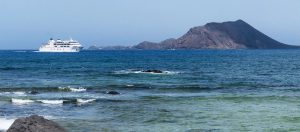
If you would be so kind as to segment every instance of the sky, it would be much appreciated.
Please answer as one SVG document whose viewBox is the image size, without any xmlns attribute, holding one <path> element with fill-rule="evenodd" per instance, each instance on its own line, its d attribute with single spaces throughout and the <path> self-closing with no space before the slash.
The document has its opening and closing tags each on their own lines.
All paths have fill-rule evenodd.
<svg viewBox="0 0 300 132">
<path fill-rule="evenodd" d="M 238 19 L 242 19 L 260 31 L 277 40 L 284 43 L 294 45 L 300 45 L 300 0 L 0 0 L 0 49 L 37 49 L 51 38 L 67 39 L 72 38 L 79 41 L 83 46 L 88 47 L 92 45 L 102 46 L 129 45 L 135 45 L 143 41 L 149 41 L 158 42 L 168 38 L 178 38 L 188 31 L 191 27 L 200 26 L 210 22 L 215 22 L 234 21 Z"/>
</svg>

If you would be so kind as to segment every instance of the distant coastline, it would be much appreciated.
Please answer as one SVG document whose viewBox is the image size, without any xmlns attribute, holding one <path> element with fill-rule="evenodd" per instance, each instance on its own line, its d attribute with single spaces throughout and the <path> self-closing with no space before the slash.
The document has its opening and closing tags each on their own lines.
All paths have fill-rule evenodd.
<svg viewBox="0 0 300 132">
<path fill-rule="evenodd" d="M 279 42 L 264 34 L 247 23 L 242 20 L 238 20 L 236 21 L 231 21 L 227 22 L 219 23 L 212 22 L 205 25 L 191 28 L 188 32 L 181 37 L 177 39 L 171 38 L 158 43 L 154 42 L 145 41 L 133 46 L 111 46 L 105 47 L 91 46 L 85 50 L 162 50 L 185 49 L 299 49 L 300 46 L 289 45 Z"/>
</svg>

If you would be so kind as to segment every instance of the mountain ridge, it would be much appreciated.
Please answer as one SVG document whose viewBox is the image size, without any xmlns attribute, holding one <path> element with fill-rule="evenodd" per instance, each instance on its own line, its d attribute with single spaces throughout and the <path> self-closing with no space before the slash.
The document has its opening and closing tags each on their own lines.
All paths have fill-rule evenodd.
<svg viewBox="0 0 300 132">
<path fill-rule="evenodd" d="M 142 42 L 137 45 L 133 46 L 133 48 L 138 49 L 154 50 L 157 49 L 285 49 L 300 48 L 299 46 L 294 46 L 285 44 L 275 40 L 256 29 L 249 24 L 244 21 L 240 19 L 238 20 L 219 23 L 214 22 L 208 23 L 203 26 L 199 26 L 191 28 L 182 36 L 176 39 L 173 38 L 167 39 L 158 43 L 146 41 Z"/>
</svg>

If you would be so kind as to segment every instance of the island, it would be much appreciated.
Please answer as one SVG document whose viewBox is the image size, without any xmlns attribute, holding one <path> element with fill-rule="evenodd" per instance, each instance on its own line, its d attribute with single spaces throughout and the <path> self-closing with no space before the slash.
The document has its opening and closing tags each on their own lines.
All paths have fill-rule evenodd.
<svg viewBox="0 0 300 132">
<path fill-rule="evenodd" d="M 242 20 L 235 21 L 231 21 L 219 23 L 214 22 L 205 24 L 204 26 L 200 26 L 191 28 L 187 33 L 177 39 L 173 38 L 167 39 L 158 43 L 154 42 L 145 41 L 133 46 L 120 46 L 104 48 L 105 47 L 98 48 L 94 46 L 89 49 L 105 50 L 109 49 L 110 50 L 114 49 L 117 50 L 133 50 L 137 49 L 142 50 L 157 50 L 180 49 L 291 49 L 300 48 L 299 46 L 295 46 L 282 43 L 275 40 L 256 29 L 249 24 Z"/>
</svg>

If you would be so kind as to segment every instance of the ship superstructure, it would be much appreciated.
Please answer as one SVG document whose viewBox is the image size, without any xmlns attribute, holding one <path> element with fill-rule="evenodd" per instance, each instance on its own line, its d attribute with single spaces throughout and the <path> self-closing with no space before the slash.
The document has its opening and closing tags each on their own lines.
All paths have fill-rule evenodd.
<svg viewBox="0 0 300 132">
<path fill-rule="evenodd" d="M 81 44 L 77 41 L 72 39 L 68 40 L 59 40 L 61 39 L 53 40 L 51 37 L 47 44 L 42 45 L 39 49 L 39 52 L 78 52 L 83 48 Z"/>
</svg>

